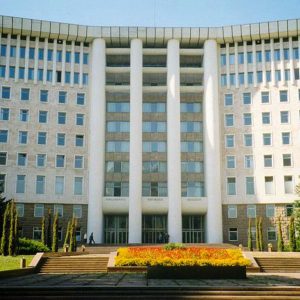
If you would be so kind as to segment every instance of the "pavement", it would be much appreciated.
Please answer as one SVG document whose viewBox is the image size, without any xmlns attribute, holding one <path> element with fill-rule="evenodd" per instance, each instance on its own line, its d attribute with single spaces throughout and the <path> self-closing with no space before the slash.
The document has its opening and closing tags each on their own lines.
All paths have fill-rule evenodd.
<svg viewBox="0 0 300 300">
<path fill-rule="evenodd" d="M 145 273 L 99 273 L 95 274 L 34 274 L 11 278 L 6 278 L 0 279 L 0 291 L 8 287 L 11 288 L 32 287 L 36 288 L 41 287 L 122 287 L 164 287 L 168 288 L 189 287 L 205 288 L 210 287 L 224 288 L 233 287 L 237 288 L 248 287 L 300 287 L 300 273 L 259 273 L 247 274 L 247 279 L 228 279 L 224 280 L 198 279 L 181 280 L 177 279 L 147 279 Z"/>
</svg>

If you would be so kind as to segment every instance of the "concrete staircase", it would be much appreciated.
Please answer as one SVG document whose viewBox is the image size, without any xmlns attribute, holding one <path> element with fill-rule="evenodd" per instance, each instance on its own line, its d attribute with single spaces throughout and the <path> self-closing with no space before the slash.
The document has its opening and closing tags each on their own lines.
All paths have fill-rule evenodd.
<svg viewBox="0 0 300 300">
<path fill-rule="evenodd" d="M 260 267 L 262 272 L 271 273 L 292 273 L 296 272 L 299 273 L 300 271 L 300 258 L 294 257 L 276 257 L 270 256 L 272 257 L 255 257 L 255 259 Z"/>
<path fill-rule="evenodd" d="M 74 256 L 70 256 L 50 257 L 44 257 L 41 266 L 39 273 L 90 273 L 107 272 L 108 256 L 98 255 L 78 255 Z"/>
</svg>

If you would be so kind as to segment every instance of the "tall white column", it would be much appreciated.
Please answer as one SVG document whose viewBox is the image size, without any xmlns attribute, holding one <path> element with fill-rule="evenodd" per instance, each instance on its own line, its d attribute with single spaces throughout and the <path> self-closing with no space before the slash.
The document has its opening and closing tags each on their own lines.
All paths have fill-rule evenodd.
<svg viewBox="0 0 300 300">
<path fill-rule="evenodd" d="M 92 51 L 90 69 L 89 94 L 90 98 L 90 103 L 89 138 L 89 190 L 88 213 L 88 236 L 93 232 L 96 243 L 103 242 L 103 223 L 102 198 L 104 195 L 104 182 L 105 148 L 105 109 L 106 105 L 105 96 L 105 67 L 106 63 L 105 48 L 105 40 L 98 38 L 92 42 Z"/>
<path fill-rule="evenodd" d="M 294 65 L 293 56 L 293 52 L 292 37 L 289 37 L 289 52 L 290 56 L 289 57 L 290 73 L 290 82 L 293 86 L 295 80 L 294 73 Z"/>
<path fill-rule="evenodd" d="M 5 70 L 5 81 L 8 81 L 9 77 L 9 72 L 10 58 L 10 54 L 11 38 L 11 34 L 8 34 L 7 37 L 6 55 L 5 64 L 6 65 Z"/>
<path fill-rule="evenodd" d="M 281 81 L 282 83 L 286 83 L 285 78 L 284 66 L 285 62 L 284 58 L 283 43 L 283 38 L 280 38 L 280 67 Z"/>
<path fill-rule="evenodd" d="M 15 82 L 18 82 L 19 76 L 19 70 L 20 54 L 20 35 L 17 35 L 17 39 L 16 54 L 15 72 Z"/>
<path fill-rule="evenodd" d="M 182 224 L 181 201 L 181 160 L 180 111 L 180 62 L 179 41 L 174 39 L 168 41 L 167 52 L 167 129 L 168 127 L 167 136 L 167 141 L 168 147 L 167 151 L 168 167 L 168 197 L 169 201 L 168 220 L 168 233 L 170 237 L 170 242 L 182 242 Z"/>
<path fill-rule="evenodd" d="M 204 111 L 203 115 L 204 121 L 204 142 L 205 179 L 206 195 L 208 200 L 207 217 L 207 243 L 221 243 L 223 239 L 222 236 L 222 213 L 221 190 L 220 157 L 220 143 L 219 120 L 218 87 L 218 81 L 217 44 L 215 40 L 206 40 L 204 46 L 204 101 L 203 105 Z"/>
<path fill-rule="evenodd" d="M 247 50 L 247 43 L 245 40 L 243 43 L 244 59 L 244 85 L 246 89 L 248 86 L 248 67 Z"/>
<path fill-rule="evenodd" d="M 274 51 L 274 39 L 271 39 L 270 41 L 270 45 L 271 61 L 271 82 L 274 87 L 276 83 L 275 76 L 275 68 Z"/>
<path fill-rule="evenodd" d="M 138 39 L 131 40 L 130 59 L 130 154 L 129 163 L 130 163 L 129 176 L 129 243 L 141 243 L 142 239 L 142 101 L 143 93 L 142 89 L 143 83 L 143 64 L 142 41 Z"/>
<path fill-rule="evenodd" d="M 239 88 L 239 83 L 238 72 L 239 74 L 238 69 L 238 65 L 239 67 L 238 62 L 238 42 L 235 42 L 234 46 L 235 56 L 235 87 L 238 88 Z"/>
<path fill-rule="evenodd" d="M 24 82 L 27 83 L 28 81 L 29 65 L 29 53 L 30 41 L 30 37 L 28 34 L 26 37 L 25 57 L 25 65 L 24 78 Z"/>
<path fill-rule="evenodd" d="M 229 50 L 229 43 L 226 43 L 226 69 L 227 85 L 227 89 L 231 88 L 230 87 L 230 62 L 229 55 L 230 57 Z"/>
<path fill-rule="evenodd" d="M 262 40 L 261 48 L 262 50 L 262 71 L 263 85 L 265 88 L 267 83 L 266 76 L 266 68 L 265 53 L 265 40 Z"/>
<path fill-rule="evenodd" d="M 38 80 L 38 65 L 39 61 L 38 57 L 39 43 L 39 37 L 36 37 L 35 40 L 35 45 L 34 62 L 34 84 L 37 84 Z"/>
</svg>

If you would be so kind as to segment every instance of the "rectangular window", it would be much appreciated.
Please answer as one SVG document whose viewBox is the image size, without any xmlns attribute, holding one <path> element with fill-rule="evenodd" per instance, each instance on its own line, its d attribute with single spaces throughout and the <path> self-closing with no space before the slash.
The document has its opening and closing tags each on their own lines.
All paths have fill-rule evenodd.
<svg viewBox="0 0 300 300">
<path fill-rule="evenodd" d="M 284 80 L 286 81 L 290 81 L 290 70 L 289 69 L 285 69 L 284 72 Z"/>
<path fill-rule="evenodd" d="M 182 161 L 181 164 L 181 172 L 186 173 L 199 173 L 203 172 L 203 162 L 201 161 Z M 167 172 L 167 163 L 163 162 L 159 162 L 159 172 L 163 173 Z M 163 165 L 163 169 L 162 167 Z"/>
<path fill-rule="evenodd" d="M 183 121 L 185 122 L 181 122 L 181 132 L 186 133 L 199 133 L 203 131 L 203 126 L 202 122 L 188 121 Z M 153 131 L 156 132 L 166 132 L 166 122 L 144 122 L 144 124 L 147 123 L 152 123 L 150 124 L 157 123 L 158 131 Z M 150 126 L 153 127 L 153 125 Z M 156 129 L 155 126 L 154 129 Z"/>
<path fill-rule="evenodd" d="M 282 124 L 285 124 L 289 123 L 289 111 L 281 111 L 280 114 L 280 119 Z"/>
<path fill-rule="evenodd" d="M 33 80 L 34 78 L 34 69 L 33 68 L 29 68 L 28 71 L 28 80 Z"/>
<path fill-rule="evenodd" d="M 0 193 L 4 193 L 5 191 L 5 185 L 6 181 L 5 183 L 6 175 L 4 174 L 0 174 Z"/>
<path fill-rule="evenodd" d="M 235 205 L 228 205 L 228 218 L 237 218 L 237 206 Z"/>
<path fill-rule="evenodd" d="M 63 133 L 57 133 L 57 146 L 65 146 L 65 134 Z"/>
<path fill-rule="evenodd" d="M 143 152 L 166 152 L 166 142 L 162 141 L 144 141 L 143 144 Z"/>
<path fill-rule="evenodd" d="M 10 57 L 16 57 L 16 46 L 11 46 L 10 49 Z"/>
<path fill-rule="evenodd" d="M 280 93 L 280 102 L 288 102 L 288 91 L 286 90 L 281 90 Z"/>
<path fill-rule="evenodd" d="M 183 113 L 198 113 L 202 111 L 202 108 L 201 103 L 197 103 L 193 102 L 195 103 L 180 103 L 180 112 Z"/>
<path fill-rule="evenodd" d="M 289 217 L 293 215 L 293 204 L 287 204 L 286 207 L 286 216 Z"/>
<path fill-rule="evenodd" d="M 79 73 L 78 72 L 74 72 L 74 84 L 79 84 Z"/>
<path fill-rule="evenodd" d="M 46 163 L 46 155 L 44 154 L 37 154 L 36 159 L 36 163 L 37 167 L 45 167 Z"/>
<path fill-rule="evenodd" d="M 246 195 L 253 195 L 255 194 L 254 185 L 254 177 L 246 177 Z"/>
<path fill-rule="evenodd" d="M 232 114 L 226 114 L 225 117 L 225 126 L 229 127 L 234 126 L 234 115 Z"/>
<path fill-rule="evenodd" d="M 252 125 L 252 114 L 250 113 L 244 113 L 243 116 L 244 124 L 245 126 L 249 126 Z"/>
<path fill-rule="evenodd" d="M 263 144 L 264 146 L 268 146 L 272 144 L 272 137 L 271 133 L 264 133 L 263 136 Z"/>
<path fill-rule="evenodd" d="M 58 103 L 61 104 L 65 104 L 67 100 L 67 92 L 63 91 L 59 91 Z"/>
<path fill-rule="evenodd" d="M 8 130 L 0 130 L 0 143 L 7 143 L 8 139 Z"/>
<path fill-rule="evenodd" d="M 226 162 L 227 168 L 235 168 L 236 163 L 235 160 L 235 156 L 227 156 L 226 158 Z"/>
<path fill-rule="evenodd" d="M 48 102 L 48 90 L 41 90 L 40 93 L 40 102 Z"/>
<path fill-rule="evenodd" d="M 38 81 L 43 81 L 43 69 L 38 69 L 38 75 L 37 73 L 38 77 Z"/>
<path fill-rule="evenodd" d="M 65 73 L 65 83 L 70 84 L 71 77 L 71 73 L 67 71 Z"/>
<path fill-rule="evenodd" d="M 130 111 L 130 107 L 129 103 L 125 102 L 108 102 L 107 105 L 107 112 L 116 113 L 127 113 Z M 146 103 L 143 103 L 143 112 L 153 112 L 151 111 L 145 111 L 145 108 L 148 108 L 148 104 L 147 106 Z M 153 108 L 159 106 L 155 104 Z M 156 112 L 160 112 L 162 111 L 158 111 Z M 157 102 L 156 104 L 158 104 Z"/>
<path fill-rule="evenodd" d="M 83 147 L 84 145 L 84 135 L 76 135 L 75 138 L 75 146 L 78 147 Z"/>
<path fill-rule="evenodd" d="M 33 227 L 33 240 L 36 240 L 40 241 L 42 237 L 42 231 L 41 227 Z"/>
<path fill-rule="evenodd" d="M 129 186 L 128 182 L 106 182 L 105 185 L 105 196 L 116 197 L 128 197 L 129 193 Z M 143 183 L 143 189 L 142 193 L 145 193 L 144 192 L 144 184 L 146 183 Z M 141 194 L 143 195 L 145 194 Z"/>
<path fill-rule="evenodd" d="M 74 168 L 79 168 L 79 169 L 83 168 L 83 164 L 84 160 L 83 156 L 79 155 L 75 155 L 74 164 Z"/>
<path fill-rule="evenodd" d="M 21 109 L 20 112 L 20 117 L 19 115 L 20 121 L 24 122 L 28 122 L 29 116 L 29 111 L 26 109 Z"/>
<path fill-rule="evenodd" d="M 86 64 L 87 66 L 88 62 L 89 54 L 87 53 L 83 53 L 83 64 Z"/>
<path fill-rule="evenodd" d="M 247 62 L 248 64 L 252 64 L 253 62 L 253 53 L 251 52 L 247 52 Z"/>
<path fill-rule="evenodd" d="M 17 158 L 17 165 L 20 166 L 26 166 L 27 162 L 27 154 L 25 153 L 18 153 Z"/>
<path fill-rule="evenodd" d="M 233 95 L 231 94 L 225 94 L 224 99 L 224 105 L 227 106 L 232 106 L 233 104 Z"/>
<path fill-rule="evenodd" d="M 63 168 L 65 165 L 65 155 L 56 155 L 56 167 L 59 168 Z"/>
<path fill-rule="evenodd" d="M 6 87 L 2 86 L 2 99 L 10 99 L 11 93 L 11 89 L 10 87 Z"/>
<path fill-rule="evenodd" d="M 238 76 L 239 81 L 239 85 L 244 85 L 245 81 L 244 77 L 244 73 L 239 73 Z"/>
<path fill-rule="evenodd" d="M 6 56 L 6 54 L 7 46 L 2 44 L 1 43 L 0 55 L 4 57 Z"/>
<path fill-rule="evenodd" d="M 253 143 L 252 138 L 252 134 L 244 134 L 244 146 L 247 147 L 251 147 Z"/>
<path fill-rule="evenodd" d="M 271 123 L 271 121 L 270 112 L 263 112 L 262 115 L 262 124 L 267 125 Z"/>
<path fill-rule="evenodd" d="M 261 63 L 262 61 L 262 52 L 260 51 L 256 51 L 256 61 L 257 63 Z"/>
<path fill-rule="evenodd" d="M 235 74 L 234 73 L 230 73 L 229 79 L 230 81 L 230 85 L 233 86 L 235 85 Z"/>
<path fill-rule="evenodd" d="M 263 75 L 262 71 L 257 71 L 256 73 L 257 79 L 257 83 L 262 83 L 263 81 Z"/>
<path fill-rule="evenodd" d="M 5 152 L 0 152 L 0 165 L 4 165 L 5 167 L 7 160 L 7 153 Z"/>
<path fill-rule="evenodd" d="M 274 60 L 276 61 L 280 61 L 280 49 L 275 49 L 274 52 Z"/>
<path fill-rule="evenodd" d="M 43 217 L 44 215 L 44 204 L 35 204 L 34 207 L 34 217 Z"/>
<path fill-rule="evenodd" d="M 244 54 L 245 53 L 242 52 L 238 53 L 238 64 L 244 64 Z"/>
<path fill-rule="evenodd" d="M 79 64 L 80 62 L 80 52 L 75 52 L 74 55 L 75 59 L 75 63 Z"/>
<path fill-rule="evenodd" d="M 84 124 L 84 114 L 78 114 L 80 113 L 76 114 L 76 125 L 81 126 L 85 125 Z"/>
<path fill-rule="evenodd" d="M 108 121 L 106 125 L 107 131 L 108 132 L 120 133 L 123 132 L 129 132 L 129 122 L 117 121 Z M 145 128 L 145 121 L 143 124 L 143 132 Z M 151 131 L 151 127 L 150 125 L 150 129 Z M 149 130 L 148 132 L 150 132 Z"/>
<path fill-rule="evenodd" d="M 274 181 L 273 176 L 265 176 L 265 194 L 274 194 L 275 190 L 274 192 Z"/>
<path fill-rule="evenodd" d="M 261 92 L 261 103 L 265 104 L 270 103 L 269 92 Z"/>
<path fill-rule="evenodd" d="M 268 241 L 275 241 L 277 240 L 276 233 L 276 228 L 274 227 L 268 227 L 267 232 L 267 237 Z"/>
<path fill-rule="evenodd" d="M 284 176 L 284 186 L 285 194 L 292 194 L 294 193 L 293 180 L 293 176 Z"/>
<path fill-rule="evenodd" d="M 19 131 L 19 144 L 27 144 L 28 136 L 28 132 L 26 131 Z"/>
<path fill-rule="evenodd" d="M 266 80 L 267 82 L 271 82 L 271 77 L 272 79 L 271 72 L 272 71 L 266 71 Z"/>
<path fill-rule="evenodd" d="M 283 49 L 284 59 L 285 60 L 289 60 L 290 55 L 289 54 L 289 50 L 290 49 L 287 48 Z"/>
<path fill-rule="evenodd" d="M 229 63 L 230 65 L 234 65 L 235 59 L 235 55 L 232 53 L 230 53 L 229 56 Z"/>
<path fill-rule="evenodd" d="M 228 177 L 227 180 L 227 195 L 236 195 L 236 178 L 234 177 Z"/>
<path fill-rule="evenodd" d="M 184 197 L 203 197 L 204 195 L 204 182 L 188 181 L 190 182 L 182 182 L 181 187 L 182 192 L 181 196 Z"/>
<path fill-rule="evenodd" d="M 256 218 L 256 205 L 247 205 L 247 217 L 250 218 Z"/>
<path fill-rule="evenodd" d="M 52 49 L 48 49 L 47 55 L 47 59 L 48 61 L 52 61 L 53 59 L 53 50 Z"/>
<path fill-rule="evenodd" d="M 129 152 L 129 142 L 127 141 L 107 141 L 106 144 L 106 151 L 109 152 Z M 143 147 L 144 149 L 144 145 L 143 143 Z M 149 152 L 151 152 L 150 150 Z"/>
<path fill-rule="evenodd" d="M 299 59 L 299 48 L 293 48 L 293 59 L 296 59 L 294 60 Z"/>
<path fill-rule="evenodd" d="M 74 180 L 74 195 L 82 195 L 83 193 L 83 177 L 75 177 Z"/>
<path fill-rule="evenodd" d="M 59 217 L 63 217 L 63 205 L 57 204 L 55 204 L 54 207 L 54 214 L 55 216 L 57 212 L 58 216 Z"/>
<path fill-rule="evenodd" d="M 203 152 L 203 142 L 188 141 L 185 141 L 181 142 L 181 152 L 186 153 L 194 153 Z M 149 151 L 152 152 L 158 152 L 156 151 Z M 163 152 L 165 152 L 164 150 Z"/>
<path fill-rule="evenodd" d="M 46 145 L 47 135 L 47 133 L 45 132 L 38 132 L 37 144 L 38 143 L 40 145 Z"/>
<path fill-rule="evenodd" d="M 24 204 L 20 203 L 16 203 L 17 216 L 20 217 L 24 217 Z"/>
<path fill-rule="evenodd" d="M 52 82 L 53 71 L 51 70 L 47 70 L 46 77 L 47 82 Z"/>
<path fill-rule="evenodd" d="M 39 111 L 39 123 L 47 123 L 48 113 L 47 111 Z"/>
<path fill-rule="evenodd" d="M 4 121 L 8 121 L 9 119 L 9 108 L 1 108 L 0 111 L 0 120 Z"/>
<path fill-rule="evenodd" d="M 58 62 L 62 62 L 62 50 L 57 50 L 56 57 L 56 61 Z"/>
<path fill-rule="evenodd" d="M 282 132 L 282 144 L 285 145 L 289 145 L 291 143 L 291 139 L 290 132 Z"/>
<path fill-rule="evenodd" d="M 15 78 L 15 67 L 14 66 L 10 66 L 9 69 L 9 78 Z"/>
<path fill-rule="evenodd" d="M 29 99 L 30 93 L 30 89 L 26 88 L 22 88 L 21 91 L 21 95 L 19 96 L 21 96 L 20 100 L 24 101 L 28 101 Z"/>
<path fill-rule="evenodd" d="M 243 93 L 243 103 L 244 105 L 248 105 L 251 104 L 251 93 L 250 93 L 246 92 L 248 93 Z"/>
<path fill-rule="evenodd" d="M 226 147 L 229 148 L 233 148 L 235 143 L 234 142 L 234 135 L 226 135 Z"/>
<path fill-rule="evenodd" d="M 36 194 L 44 194 L 45 192 L 45 176 L 38 175 L 36 178 Z"/>
<path fill-rule="evenodd" d="M 283 154 L 282 157 L 283 162 L 283 166 L 286 167 L 292 166 L 292 161 L 291 154 Z"/>
<path fill-rule="evenodd" d="M 58 124 L 66 124 L 66 113 L 64 112 L 58 112 L 57 119 Z"/>
<path fill-rule="evenodd" d="M 83 73 L 83 77 L 82 82 L 83 80 L 83 85 L 88 85 L 88 74 L 87 73 Z"/>
<path fill-rule="evenodd" d="M 226 65 L 226 54 L 221 54 L 220 59 L 221 67 Z"/>
<path fill-rule="evenodd" d="M 236 228 L 229 228 L 229 235 L 228 237 L 229 241 L 238 241 L 238 229 Z"/>
<path fill-rule="evenodd" d="M 226 74 L 221 74 L 221 86 L 223 87 L 227 85 L 227 78 Z"/>
<path fill-rule="evenodd" d="M 64 192 L 64 176 L 56 176 L 55 179 L 55 194 L 58 195 L 62 195 Z"/>
<path fill-rule="evenodd" d="M 77 103 L 76 101 L 77 105 L 84 105 L 85 103 L 85 94 L 83 93 L 77 93 Z"/>
<path fill-rule="evenodd" d="M 248 83 L 249 85 L 253 84 L 253 72 L 248 72 Z"/>
<path fill-rule="evenodd" d="M 17 175 L 16 189 L 16 193 L 25 193 L 25 175 Z"/>
<path fill-rule="evenodd" d="M 44 49 L 40 48 L 38 50 L 38 58 L 39 60 L 43 60 L 44 58 Z"/>
<path fill-rule="evenodd" d="M 267 218 L 271 218 L 275 217 L 275 205 L 273 204 L 266 204 L 266 216 Z"/>
<path fill-rule="evenodd" d="M 5 78 L 5 72 L 6 66 L 2 65 L 0 65 L 0 78 Z M 22 79 L 20 76 L 18 77 L 21 79 Z M 20 68 L 19 69 L 20 71 Z"/>
<path fill-rule="evenodd" d="M 70 63 L 71 61 L 71 51 L 66 51 L 65 60 L 66 63 Z"/>
<path fill-rule="evenodd" d="M 269 155 L 264 155 L 264 167 L 272 167 L 273 165 L 273 158 L 271 154 L 267 154 Z"/>
<path fill-rule="evenodd" d="M 73 205 L 73 214 L 75 218 L 82 218 L 82 206 L 80 205 Z"/>
<path fill-rule="evenodd" d="M 244 160 L 244 164 L 245 168 L 253 168 L 253 155 L 245 155 Z"/>
</svg>

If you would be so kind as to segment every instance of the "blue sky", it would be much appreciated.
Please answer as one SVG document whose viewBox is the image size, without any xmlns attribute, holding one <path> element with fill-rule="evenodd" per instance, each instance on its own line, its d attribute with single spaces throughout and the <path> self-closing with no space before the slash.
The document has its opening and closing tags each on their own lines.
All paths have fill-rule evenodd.
<svg viewBox="0 0 300 300">
<path fill-rule="evenodd" d="M 253 23 L 267 21 L 300 18 L 300 0 L 188 0 L 0 0 L 0 15 L 6 15 L 73 23 L 86 25 L 109 26 L 176 26 L 197 27 L 231 25 L 236 24 Z"/>
</svg>

